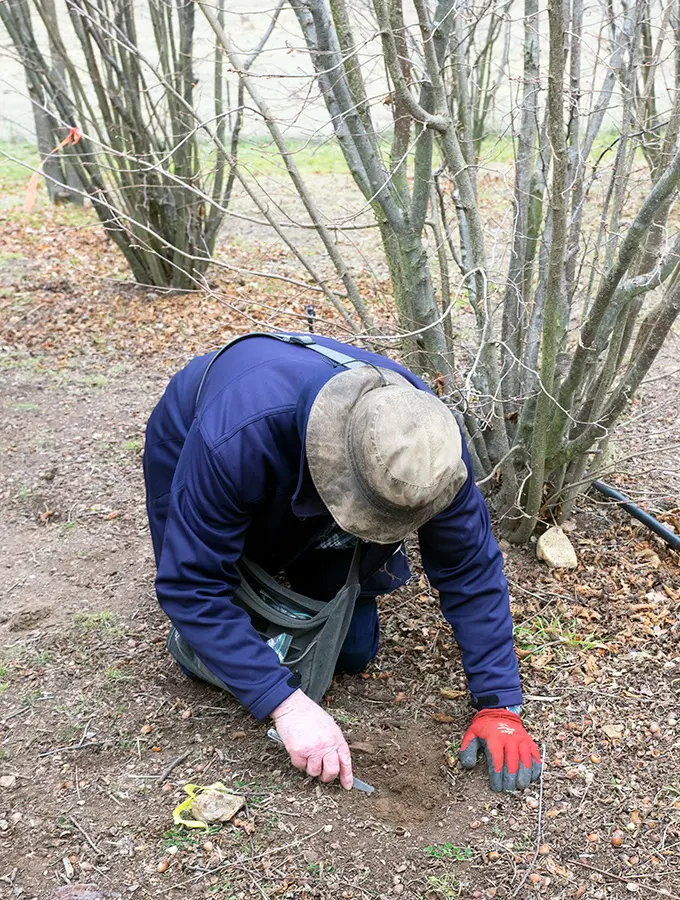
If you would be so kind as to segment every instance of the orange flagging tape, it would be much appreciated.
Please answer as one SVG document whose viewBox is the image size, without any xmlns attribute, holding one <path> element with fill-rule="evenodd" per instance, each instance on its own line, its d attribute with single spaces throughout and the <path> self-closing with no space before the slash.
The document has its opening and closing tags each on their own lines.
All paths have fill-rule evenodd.
<svg viewBox="0 0 680 900">
<path fill-rule="evenodd" d="M 40 164 L 31 177 L 27 187 L 24 205 L 24 212 L 30 212 L 35 204 L 39 180 L 42 174 L 42 170 L 45 160 L 50 156 L 59 151 L 64 147 L 70 144 L 75 144 L 79 142 L 82 136 L 77 128 L 72 127 L 65 138 L 55 147 L 50 151 Z"/>
</svg>

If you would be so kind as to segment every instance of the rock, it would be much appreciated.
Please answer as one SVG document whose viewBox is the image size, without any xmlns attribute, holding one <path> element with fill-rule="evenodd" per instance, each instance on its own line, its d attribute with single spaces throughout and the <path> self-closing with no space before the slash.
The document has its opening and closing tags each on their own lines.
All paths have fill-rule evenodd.
<svg viewBox="0 0 680 900">
<path fill-rule="evenodd" d="M 13 789 L 16 785 L 16 776 L 12 775 L 6 775 L 0 777 L 0 787 L 6 789 Z"/>
<path fill-rule="evenodd" d="M 536 554 L 538 558 L 544 561 L 552 568 L 565 568 L 572 569 L 577 567 L 578 563 L 575 551 L 570 541 L 561 529 L 557 527 L 551 527 L 539 537 L 536 548 Z"/>
<path fill-rule="evenodd" d="M 244 797 L 224 793 L 217 790 L 206 790 L 197 796 L 193 801 L 191 811 L 195 818 L 208 824 L 230 821 L 245 804 Z"/>
<path fill-rule="evenodd" d="M 73 884 L 67 886 L 57 887 L 47 898 L 47 900 L 121 900 L 121 894 L 102 889 L 95 885 L 91 884 Z"/>
<path fill-rule="evenodd" d="M 619 739 L 623 736 L 624 728 L 623 724 L 606 724 L 601 727 L 603 732 L 609 739 Z"/>
</svg>

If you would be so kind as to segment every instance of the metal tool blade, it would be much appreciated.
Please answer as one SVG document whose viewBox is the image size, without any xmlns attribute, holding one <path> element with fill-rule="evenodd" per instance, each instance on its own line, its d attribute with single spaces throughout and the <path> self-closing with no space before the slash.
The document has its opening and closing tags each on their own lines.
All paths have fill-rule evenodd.
<svg viewBox="0 0 680 900">
<path fill-rule="evenodd" d="M 353 775 L 353 789 L 369 794 L 374 792 L 375 788 L 371 785 Z M 283 742 L 275 728 L 270 728 L 267 732 L 267 737 L 276 743 L 283 746 Z"/>
</svg>

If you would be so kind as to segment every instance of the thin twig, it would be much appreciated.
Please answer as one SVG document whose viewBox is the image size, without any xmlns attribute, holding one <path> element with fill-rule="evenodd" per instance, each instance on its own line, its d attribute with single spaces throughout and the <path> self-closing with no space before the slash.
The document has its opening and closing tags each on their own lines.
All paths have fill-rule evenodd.
<svg viewBox="0 0 680 900">
<path fill-rule="evenodd" d="M 536 863 L 541 845 L 542 827 L 543 795 L 543 770 L 542 768 L 539 784 L 539 799 L 536 844 L 534 855 L 519 884 L 510 896 L 512 898 L 516 897 L 532 871 Z M 546 745 L 544 741 L 541 750 L 541 759 L 545 761 Z"/>
<path fill-rule="evenodd" d="M 103 851 L 101 849 L 92 839 L 89 835 L 76 820 L 73 816 L 68 816 L 69 821 L 77 828 L 97 855 L 103 855 Z"/>
<path fill-rule="evenodd" d="M 162 784 L 172 771 L 190 755 L 191 751 L 190 748 L 172 761 L 158 776 L 158 784 Z"/>
<path fill-rule="evenodd" d="M 82 743 L 66 746 L 43 752 L 37 755 L 40 758 L 58 754 L 64 752 L 75 750 L 79 750 L 102 745 L 103 741 L 90 741 L 92 742 Z"/>
</svg>

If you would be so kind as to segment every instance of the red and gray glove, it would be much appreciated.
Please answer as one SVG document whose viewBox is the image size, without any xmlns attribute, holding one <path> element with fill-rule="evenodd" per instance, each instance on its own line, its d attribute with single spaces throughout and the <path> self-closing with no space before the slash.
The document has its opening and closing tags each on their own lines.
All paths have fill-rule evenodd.
<svg viewBox="0 0 680 900">
<path fill-rule="evenodd" d="M 464 768 L 471 769 L 476 765 L 478 754 L 483 749 L 488 762 L 491 789 L 496 792 L 522 790 L 541 777 L 541 762 L 538 747 L 525 730 L 519 715 L 504 708 L 482 710 L 476 713 L 464 736 L 459 754 L 459 761 Z"/>
</svg>

